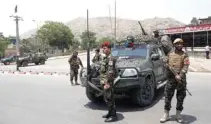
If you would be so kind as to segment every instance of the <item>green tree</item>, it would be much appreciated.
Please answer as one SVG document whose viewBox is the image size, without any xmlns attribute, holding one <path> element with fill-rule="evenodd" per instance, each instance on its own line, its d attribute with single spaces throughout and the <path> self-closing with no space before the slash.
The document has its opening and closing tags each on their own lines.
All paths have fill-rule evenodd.
<svg viewBox="0 0 211 124">
<path fill-rule="evenodd" d="M 70 45 L 71 43 L 72 45 L 72 41 L 74 37 L 74 35 L 72 33 L 70 28 L 69 28 L 64 24 L 60 22 L 47 21 L 38 31 L 37 33 L 37 37 L 41 40 L 42 40 L 43 43 L 47 43 L 51 46 L 53 47 L 57 46 L 59 49 L 64 50 L 64 48 L 69 49 Z"/>
<path fill-rule="evenodd" d="M 83 49 L 87 49 L 88 43 L 88 42 L 89 40 L 90 45 L 90 48 L 95 48 L 97 46 L 96 41 L 96 33 L 89 31 L 89 37 L 90 41 L 89 39 L 88 41 L 88 32 L 86 31 L 84 31 L 80 37 L 81 39 L 81 46 Z"/>
<path fill-rule="evenodd" d="M 78 50 L 80 45 L 80 43 L 78 39 L 74 38 L 72 41 L 72 43 L 70 49 L 71 51 L 76 50 Z"/>
<path fill-rule="evenodd" d="M 190 23 L 193 25 L 198 25 L 199 24 L 199 20 L 195 17 L 193 17 Z"/>
<path fill-rule="evenodd" d="M 9 38 L 5 37 L 2 35 L 0 37 L 0 57 L 2 57 L 4 55 L 5 51 L 5 50 L 8 46 L 9 42 Z"/>
</svg>

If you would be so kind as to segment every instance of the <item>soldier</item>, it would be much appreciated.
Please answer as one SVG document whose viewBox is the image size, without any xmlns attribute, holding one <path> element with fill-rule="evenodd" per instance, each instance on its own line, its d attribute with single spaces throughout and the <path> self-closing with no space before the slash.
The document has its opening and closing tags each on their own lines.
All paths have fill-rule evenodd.
<svg viewBox="0 0 211 124">
<path fill-rule="evenodd" d="M 99 53 L 100 51 L 100 49 L 96 49 L 95 51 L 96 53 L 92 60 L 93 63 L 97 63 L 101 61 L 102 57 L 101 59 L 101 54 Z"/>
<path fill-rule="evenodd" d="M 174 96 L 175 88 L 177 91 L 176 96 L 177 100 L 176 111 L 176 120 L 180 123 L 184 122 L 181 116 L 181 113 L 183 109 L 183 103 L 186 96 L 186 83 L 187 85 L 186 78 L 186 74 L 188 70 L 189 64 L 190 64 L 188 55 L 182 50 L 183 46 L 183 40 L 179 38 L 178 38 L 174 40 L 173 45 L 175 46 L 175 50 L 172 51 L 168 53 L 167 63 L 167 67 L 169 67 L 167 70 L 167 77 L 168 81 L 165 88 L 165 98 L 164 115 L 160 120 L 161 123 L 168 121 L 170 119 L 169 114 L 169 112 L 171 108 L 171 103 L 172 97 Z M 174 75 L 169 68 L 172 68 L 177 74 L 178 75 Z"/>
<path fill-rule="evenodd" d="M 154 30 L 153 32 L 154 38 L 159 38 L 159 31 L 158 30 Z"/>
<path fill-rule="evenodd" d="M 76 51 L 74 51 L 72 56 L 70 57 L 68 61 L 70 65 L 70 79 L 72 86 L 73 84 L 73 79 L 75 76 L 75 85 L 79 85 L 77 81 L 78 75 L 79 64 L 83 69 L 83 65 L 81 60 L 78 56 L 78 52 Z"/>
<path fill-rule="evenodd" d="M 103 118 L 107 118 L 105 120 L 105 122 L 112 122 L 117 120 L 116 109 L 115 105 L 115 101 L 113 89 L 113 84 L 115 72 L 115 64 L 114 60 L 111 56 L 111 44 L 108 42 L 104 42 L 102 46 L 103 50 L 103 51 L 105 55 L 102 59 L 101 64 L 100 77 L 100 81 L 103 87 L 104 91 L 104 99 L 107 104 L 108 108 L 108 114 L 104 115 Z"/>
</svg>

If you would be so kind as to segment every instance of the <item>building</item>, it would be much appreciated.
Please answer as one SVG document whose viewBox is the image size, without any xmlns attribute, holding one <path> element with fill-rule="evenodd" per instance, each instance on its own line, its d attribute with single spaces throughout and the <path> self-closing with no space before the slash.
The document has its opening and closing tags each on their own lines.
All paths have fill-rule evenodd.
<svg viewBox="0 0 211 124">
<path fill-rule="evenodd" d="M 211 16 L 210 16 L 207 18 L 198 19 L 200 24 L 211 24 Z"/>
<path fill-rule="evenodd" d="M 166 34 L 170 36 L 172 40 L 176 39 L 177 38 L 183 38 L 184 42 L 184 46 L 187 47 L 195 48 L 197 47 L 201 48 L 202 46 L 203 48 L 207 45 L 210 45 L 211 47 L 211 22 L 210 24 L 206 24 L 208 21 L 204 19 L 204 22 L 205 24 L 201 24 L 193 26 L 189 26 L 179 27 L 169 28 L 160 30 L 161 35 L 162 34 Z"/>
</svg>

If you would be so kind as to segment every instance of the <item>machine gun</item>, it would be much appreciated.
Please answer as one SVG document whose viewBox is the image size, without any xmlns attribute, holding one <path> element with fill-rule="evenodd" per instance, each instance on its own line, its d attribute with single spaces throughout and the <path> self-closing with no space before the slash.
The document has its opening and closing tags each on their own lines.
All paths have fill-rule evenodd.
<svg viewBox="0 0 211 124">
<path fill-rule="evenodd" d="M 142 31 L 142 35 L 148 35 L 145 31 L 140 22 L 139 20 L 138 22 L 140 26 Z"/>
</svg>

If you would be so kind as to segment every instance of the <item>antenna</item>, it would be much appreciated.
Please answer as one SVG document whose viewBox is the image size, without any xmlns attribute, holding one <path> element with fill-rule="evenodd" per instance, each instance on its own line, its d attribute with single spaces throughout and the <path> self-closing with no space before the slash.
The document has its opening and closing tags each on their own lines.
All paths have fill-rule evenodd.
<svg viewBox="0 0 211 124">
<path fill-rule="evenodd" d="M 88 41 L 87 46 L 87 73 L 89 73 L 90 67 L 90 43 L 89 30 L 89 12 L 87 8 L 87 35 L 88 39 L 87 43 Z M 87 77 L 87 82 L 88 80 L 88 75 Z"/>
<path fill-rule="evenodd" d="M 115 19 L 114 24 L 115 22 L 114 35 L 115 39 L 114 46 L 116 46 L 116 0 L 115 1 Z"/>
<path fill-rule="evenodd" d="M 112 30 L 112 22 L 111 13 L 110 4 L 108 5 L 109 11 L 109 16 L 111 28 Z"/>
</svg>

